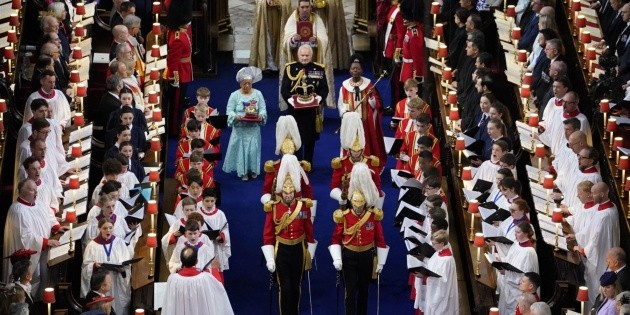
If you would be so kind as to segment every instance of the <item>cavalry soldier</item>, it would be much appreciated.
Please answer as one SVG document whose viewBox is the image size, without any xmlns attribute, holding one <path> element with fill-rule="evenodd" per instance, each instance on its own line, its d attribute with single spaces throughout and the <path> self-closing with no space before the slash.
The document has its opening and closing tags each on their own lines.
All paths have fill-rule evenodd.
<svg viewBox="0 0 630 315">
<path fill-rule="evenodd" d="M 284 315 L 298 315 L 301 283 L 303 272 L 310 269 L 311 260 L 314 255 L 317 243 L 313 235 L 313 227 L 310 209 L 313 202 L 309 199 L 296 197 L 301 191 L 300 178 L 301 167 L 295 155 L 285 154 L 282 159 L 278 174 L 278 179 L 275 186 L 275 193 L 281 197 L 276 200 L 270 200 L 265 204 L 264 209 L 266 216 L 263 232 L 263 244 L 262 249 L 266 262 L 267 269 L 271 272 L 276 271 L 277 280 L 279 284 L 279 295 L 280 313 Z"/>
</svg>

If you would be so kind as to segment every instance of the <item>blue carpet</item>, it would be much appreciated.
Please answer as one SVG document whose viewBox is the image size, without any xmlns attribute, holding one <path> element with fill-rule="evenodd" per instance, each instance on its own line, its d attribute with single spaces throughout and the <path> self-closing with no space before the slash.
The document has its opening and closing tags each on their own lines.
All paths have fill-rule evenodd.
<svg viewBox="0 0 630 315">
<path fill-rule="evenodd" d="M 220 164 L 215 173 L 216 178 L 222 185 L 222 209 L 226 214 L 230 225 L 232 241 L 232 254 L 229 271 L 225 272 L 225 285 L 236 314 L 269 314 L 269 273 L 261 263 L 262 230 L 264 222 L 264 214 L 260 200 L 264 176 L 243 183 L 235 174 L 222 173 Z M 320 242 L 315 257 L 317 268 L 310 272 L 313 314 L 336 314 L 336 275 L 327 247 L 330 243 L 333 228 L 332 213 L 339 205 L 329 197 L 331 173 L 330 160 L 339 154 L 340 143 L 338 134 L 334 134 L 340 123 L 337 110 L 327 109 L 325 113 L 324 131 L 316 145 L 313 171 L 309 178 L 313 182 L 314 194 L 319 203 L 317 217 L 315 221 L 315 238 Z M 398 191 L 392 187 L 388 169 L 394 167 L 395 161 L 390 158 L 382 178 L 383 188 L 387 196 L 384 207 L 385 213 L 383 224 L 387 243 L 391 247 L 387 263 L 381 276 L 380 293 L 381 314 L 413 314 L 413 305 L 409 297 L 408 277 L 405 258 L 406 250 L 397 228 L 392 225 Z M 198 80 L 189 85 L 189 95 L 193 99 L 197 87 L 207 86 L 212 92 L 210 104 L 224 113 L 230 93 L 239 88 L 234 75 L 243 65 L 227 64 L 219 67 L 219 76 L 211 80 Z M 253 86 L 265 95 L 269 119 L 267 125 L 262 128 L 263 147 L 262 152 L 262 161 L 279 158 L 274 155 L 275 145 L 275 123 L 280 113 L 278 106 L 278 78 L 265 78 Z M 302 287 L 301 314 L 310 314 L 309 307 L 308 284 L 305 276 Z M 370 301 L 369 314 L 376 314 L 377 287 L 375 283 L 370 289 Z M 389 84 L 384 80 L 377 86 L 385 104 L 389 104 Z M 336 73 L 335 85 L 338 92 L 342 81 L 349 77 L 346 71 Z M 227 148 L 231 131 L 227 129 L 222 132 L 221 148 Z M 168 144 L 169 161 L 173 160 L 176 143 L 174 138 Z M 278 314 L 277 297 L 277 287 L 273 286 L 273 314 Z M 392 136 L 394 132 L 388 129 L 390 118 L 384 118 L 383 126 L 386 136 Z M 343 288 L 339 287 L 339 313 L 343 314 Z M 174 166 L 168 166 L 167 176 L 173 177 Z M 373 78 L 372 74 L 366 72 L 366 77 Z"/>
</svg>

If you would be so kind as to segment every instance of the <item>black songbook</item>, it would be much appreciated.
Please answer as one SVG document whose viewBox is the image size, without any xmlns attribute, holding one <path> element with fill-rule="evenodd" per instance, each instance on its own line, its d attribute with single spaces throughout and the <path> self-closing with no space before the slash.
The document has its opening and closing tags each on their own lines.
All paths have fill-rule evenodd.
<svg viewBox="0 0 630 315">
<path fill-rule="evenodd" d="M 101 264 L 101 268 L 108 270 L 115 271 L 120 268 L 136 263 L 145 258 L 143 257 L 138 257 L 140 258 L 135 258 L 119 263 L 103 263 Z"/>
<path fill-rule="evenodd" d="M 426 237 L 428 234 L 428 233 L 422 230 L 415 226 L 409 226 L 408 228 L 412 231 L 416 233 Z"/>
<path fill-rule="evenodd" d="M 426 197 L 422 192 L 421 190 L 411 189 L 409 189 L 402 197 L 400 201 L 403 201 L 413 206 L 420 207 L 421 203 L 422 204 Z"/>
<path fill-rule="evenodd" d="M 410 273 L 419 273 L 426 276 L 432 277 L 441 278 L 441 276 L 434 272 L 430 270 L 425 267 L 420 266 L 418 267 L 407 268 Z"/>
<path fill-rule="evenodd" d="M 220 153 L 215 153 L 206 151 L 203 155 L 205 160 L 211 163 L 215 162 L 216 161 L 220 161 L 222 158 L 222 154 Z"/>
<path fill-rule="evenodd" d="M 402 222 L 402 220 L 406 217 L 412 220 L 420 221 L 424 221 L 426 216 L 417 212 L 410 208 L 406 206 L 403 206 L 403 207 L 398 213 L 396 217 L 396 221 L 398 221 Z"/>
<path fill-rule="evenodd" d="M 211 240 L 215 240 L 220 234 L 220 230 L 216 230 L 210 229 L 202 232 L 202 234 L 205 234 Z"/>
<path fill-rule="evenodd" d="M 180 225 L 179 229 L 178 230 L 183 236 L 185 233 L 185 227 L 184 225 Z"/>
<path fill-rule="evenodd" d="M 483 207 L 483 208 L 496 210 L 500 208 L 493 202 L 491 200 L 490 202 L 486 202 L 479 204 L 479 207 Z"/>
<path fill-rule="evenodd" d="M 491 189 L 493 185 L 493 183 L 492 182 L 480 179 L 478 179 L 475 184 L 472 190 L 474 191 L 478 191 L 479 192 L 484 193 Z"/>
<path fill-rule="evenodd" d="M 421 242 L 421 241 L 414 237 L 405 237 L 404 240 L 406 240 L 414 244 L 415 245 L 419 246 L 424 243 Z"/>
<path fill-rule="evenodd" d="M 210 140 L 209 139 L 209 143 L 213 146 L 216 146 L 220 144 L 220 137 L 216 137 Z"/>
<path fill-rule="evenodd" d="M 484 192 L 486 193 L 483 193 L 477 197 L 477 200 L 482 203 L 486 201 L 490 194 L 489 192 Z"/>
<path fill-rule="evenodd" d="M 142 188 L 152 188 L 151 183 L 152 182 L 147 182 L 143 183 L 139 183 L 134 186 L 134 190 L 136 188 L 144 189 Z"/>
<path fill-rule="evenodd" d="M 410 250 L 409 250 L 408 254 L 412 255 L 421 256 L 427 258 L 429 258 L 433 256 L 433 255 L 436 251 L 435 250 L 430 244 L 426 243 L 421 243 L 420 245 Z"/>
<path fill-rule="evenodd" d="M 463 133 L 469 137 L 474 138 L 480 127 L 479 126 L 475 126 L 473 127 L 468 129 L 464 132 Z M 471 144 L 472 145 L 475 143 Z"/>
<path fill-rule="evenodd" d="M 500 208 L 499 208 L 491 215 L 485 218 L 484 221 L 489 224 L 493 224 L 493 222 L 499 222 L 503 221 L 509 217 L 511 216 L 511 215 L 510 211 Z"/>
<path fill-rule="evenodd" d="M 403 139 L 397 138 L 395 138 L 393 142 L 392 146 L 387 155 L 396 156 L 400 153 L 400 149 L 401 149 L 403 143 Z"/>
<path fill-rule="evenodd" d="M 493 267 L 499 270 L 505 270 L 520 273 L 524 273 L 521 270 L 506 262 L 493 261 L 491 264 Z"/>
<path fill-rule="evenodd" d="M 218 129 L 225 129 L 227 126 L 227 120 L 228 116 L 226 115 L 213 115 L 215 116 L 210 116 L 207 118 L 207 122 L 215 128 Z"/>
<path fill-rule="evenodd" d="M 485 241 L 493 241 L 499 243 L 510 245 L 514 244 L 513 243 L 513 241 L 512 241 L 507 238 L 503 236 L 498 236 L 494 237 L 484 237 Z"/>
</svg>

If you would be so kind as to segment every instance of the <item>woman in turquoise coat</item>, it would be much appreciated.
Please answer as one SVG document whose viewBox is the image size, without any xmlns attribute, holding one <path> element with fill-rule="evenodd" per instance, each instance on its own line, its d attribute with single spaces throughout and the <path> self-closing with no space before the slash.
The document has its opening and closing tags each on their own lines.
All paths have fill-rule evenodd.
<svg viewBox="0 0 630 315">
<path fill-rule="evenodd" d="M 252 85 L 262 79 L 262 74 L 261 70 L 255 67 L 244 67 L 237 73 L 236 78 L 240 85 L 240 89 L 233 92 L 230 96 L 227 106 L 226 113 L 228 117 L 228 126 L 232 127 L 232 131 L 223 166 L 223 171 L 227 173 L 235 171 L 243 181 L 247 181 L 250 176 L 255 179 L 260 172 L 261 156 L 261 139 L 260 126 L 265 125 L 267 118 L 266 106 L 264 98 L 260 91 L 252 88 Z"/>
</svg>

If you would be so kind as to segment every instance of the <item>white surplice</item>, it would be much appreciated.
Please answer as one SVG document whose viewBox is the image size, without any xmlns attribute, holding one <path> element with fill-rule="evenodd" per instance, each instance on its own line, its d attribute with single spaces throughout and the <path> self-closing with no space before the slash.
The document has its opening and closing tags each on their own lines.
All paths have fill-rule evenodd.
<svg viewBox="0 0 630 315">
<path fill-rule="evenodd" d="M 501 168 L 498 160 L 493 162 L 492 160 L 487 160 L 482 163 L 475 174 L 473 178 L 471 184 L 473 188 L 474 186 L 479 179 L 487 181 L 493 183 L 496 181 L 496 175 L 497 171 Z"/>
<path fill-rule="evenodd" d="M 198 240 L 196 244 L 191 244 L 187 241 L 178 242 L 170 258 L 168 265 L 169 270 L 171 274 L 177 273 L 181 267 L 182 263 L 180 257 L 181 253 L 186 246 L 192 246 L 197 248 L 197 263 L 195 267 L 200 270 L 204 269 L 204 267 L 209 269 L 209 265 L 206 267 L 206 266 L 215 256 L 214 249 L 212 244 L 207 244 L 200 240 Z"/>
<path fill-rule="evenodd" d="M 427 268 L 441 276 L 440 278 L 434 277 L 428 277 L 426 287 L 426 302 L 424 312 L 425 315 L 434 315 L 459 314 L 459 300 L 456 267 L 454 258 L 449 247 L 446 247 L 440 251 L 435 253 L 427 262 Z"/>
<path fill-rule="evenodd" d="M 224 271 L 229 269 L 229 259 L 231 255 L 231 240 L 228 221 L 223 211 L 215 207 L 214 209 L 207 211 L 201 202 L 197 204 L 197 211 L 203 215 L 205 223 L 207 224 L 209 229 L 216 230 L 221 230 L 224 239 L 222 243 L 212 240 L 214 247 L 214 252 L 219 260 L 220 264 L 220 271 Z"/>
<path fill-rule="evenodd" d="M 575 204 L 580 202 L 577 196 L 578 184 L 584 181 L 590 181 L 595 184 L 596 183 L 602 182 L 602 178 L 599 172 L 595 166 L 592 166 L 582 171 L 580 170 L 571 173 L 571 176 L 565 176 L 561 178 L 556 179 L 555 182 L 557 186 L 562 192 L 564 198 L 563 203 L 569 205 Z M 580 163 L 575 158 L 574 163 Z"/>
<path fill-rule="evenodd" d="M 499 303 L 499 310 L 501 314 L 514 314 L 517 306 L 517 298 L 523 293 L 518 289 L 522 274 L 506 270 L 501 280 Z M 505 257 L 502 258 L 502 261 L 509 263 L 523 272 L 539 272 L 539 267 L 537 254 L 534 247 L 531 247 L 531 243 L 529 241 L 519 244 L 513 244 Z"/>
<path fill-rule="evenodd" d="M 183 315 L 212 314 L 230 315 L 234 314 L 227 294 L 224 287 L 215 277 L 206 272 L 199 272 L 191 268 L 185 268 L 182 272 L 173 274 L 168 277 L 166 289 L 167 296 L 164 301 L 161 314 L 166 315 Z"/>
<path fill-rule="evenodd" d="M 49 105 L 49 116 L 59 122 L 62 127 L 69 126 L 71 117 L 71 112 L 69 103 L 64 93 L 59 90 L 53 89 L 49 95 L 47 95 L 41 89 L 30 94 L 26 102 L 24 113 L 24 122 L 28 121 L 34 116 L 30 107 L 31 102 L 36 99 L 45 99 Z"/>
</svg>

